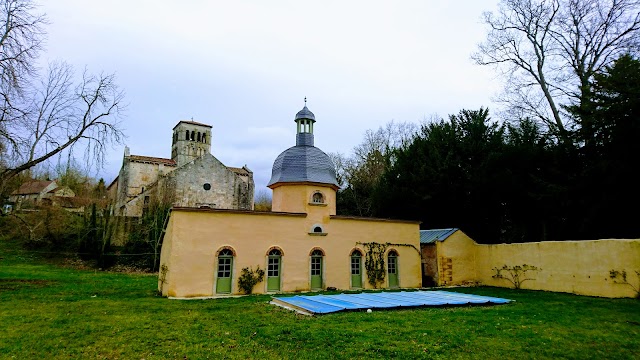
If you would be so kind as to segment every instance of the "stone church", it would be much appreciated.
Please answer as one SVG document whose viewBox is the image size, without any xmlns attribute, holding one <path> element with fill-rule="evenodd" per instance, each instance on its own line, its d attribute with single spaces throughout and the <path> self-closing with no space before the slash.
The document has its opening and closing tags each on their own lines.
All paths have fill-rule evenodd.
<svg viewBox="0 0 640 360">
<path fill-rule="evenodd" d="M 116 215 L 130 217 L 140 217 L 148 207 L 155 203 L 162 203 L 176 207 L 183 207 L 246 210 L 253 210 L 254 186 L 253 173 L 246 165 L 240 168 L 226 166 L 211 154 L 211 125 L 190 121 L 179 121 L 173 129 L 171 152 L 171 159 L 129 154 L 129 148 L 125 147 L 122 167 L 117 178 L 109 185 L 108 190 L 111 199 L 115 201 Z"/>
</svg>

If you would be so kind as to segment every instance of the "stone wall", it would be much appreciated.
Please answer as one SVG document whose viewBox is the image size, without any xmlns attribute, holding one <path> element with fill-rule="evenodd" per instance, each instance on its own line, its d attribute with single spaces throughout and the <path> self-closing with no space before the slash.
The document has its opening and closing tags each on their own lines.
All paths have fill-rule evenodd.
<svg viewBox="0 0 640 360">
<path fill-rule="evenodd" d="M 211 155 L 209 154 L 185 165 L 178 170 L 170 174 L 165 181 L 172 182 L 166 188 L 174 187 L 172 202 L 174 206 L 189 207 L 206 207 L 222 209 L 234 209 L 251 210 L 253 202 L 253 179 L 245 181 Z"/>
<path fill-rule="evenodd" d="M 436 247 L 436 243 L 430 244 L 421 244 L 421 248 L 422 278 L 422 282 L 423 286 L 434 286 L 436 281 L 438 278 L 438 269 Z"/>
<path fill-rule="evenodd" d="M 127 216 L 141 216 L 141 204 L 137 204 L 139 200 L 135 199 L 139 196 L 143 198 L 142 194 L 154 187 L 162 176 L 173 171 L 175 167 L 154 163 L 148 163 L 131 161 L 126 156 L 118 177 L 118 187 L 116 199 L 116 208 L 118 211 L 118 215 Z"/>
</svg>

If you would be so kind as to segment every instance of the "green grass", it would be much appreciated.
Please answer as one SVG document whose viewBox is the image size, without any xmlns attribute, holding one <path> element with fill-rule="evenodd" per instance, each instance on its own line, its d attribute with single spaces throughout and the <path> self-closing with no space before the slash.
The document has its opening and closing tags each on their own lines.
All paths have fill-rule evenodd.
<svg viewBox="0 0 640 360">
<path fill-rule="evenodd" d="M 385 311 L 336 313 L 315 317 L 303 316 L 269 304 L 270 296 L 252 296 L 230 299 L 178 301 L 155 296 L 157 276 L 99 272 L 60 267 L 52 262 L 35 258 L 19 251 L 10 243 L 0 239 L 0 358 L 32 359 L 51 358 L 159 359 L 252 358 L 257 359 L 304 358 L 340 359 L 367 358 L 468 358 L 491 359 L 590 358 L 627 359 L 640 357 L 640 301 L 632 299 L 606 299 L 555 293 L 482 287 L 454 289 L 461 292 L 501 297 L 517 300 L 514 304 L 486 307 L 427 308 Z"/>
</svg>

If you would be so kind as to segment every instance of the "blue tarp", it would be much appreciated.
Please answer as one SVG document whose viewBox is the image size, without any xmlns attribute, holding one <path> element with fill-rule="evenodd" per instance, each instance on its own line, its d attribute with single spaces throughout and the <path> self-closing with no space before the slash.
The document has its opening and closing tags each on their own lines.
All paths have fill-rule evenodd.
<svg viewBox="0 0 640 360">
<path fill-rule="evenodd" d="M 299 311 L 311 314 L 323 314 L 347 310 L 388 308 L 434 306 L 477 304 L 505 304 L 513 301 L 508 299 L 474 295 L 439 290 L 437 291 L 410 291 L 328 295 L 294 296 L 274 297 L 272 303 L 277 305 L 295 309 Z"/>
</svg>

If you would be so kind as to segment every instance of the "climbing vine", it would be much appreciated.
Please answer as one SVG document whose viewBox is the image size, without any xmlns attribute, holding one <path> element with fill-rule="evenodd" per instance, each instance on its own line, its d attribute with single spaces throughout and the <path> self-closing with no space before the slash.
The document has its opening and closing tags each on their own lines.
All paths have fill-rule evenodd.
<svg viewBox="0 0 640 360">
<path fill-rule="evenodd" d="M 614 283 L 618 284 L 622 284 L 630 286 L 636 293 L 636 298 L 640 299 L 640 271 L 636 270 L 634 271 L 638 279 L 637 286 L 635 286 L 629 281 L 627 272 L 624 270 L 620 271 L 614 269 L 609 272 L 610 278 L 614 280 Z"/>
<path fill-rule="evenodd" d="M 419 250 L 414 246 L 410 244 L 381 243 L 371 242 L 363 243 L 359 242 L 355 245 L 362 245 L 365 249 L 365 268 L 369 284 L 375 288 L 376 288 L 383 283 L 386 275 L 385 262 L 385 253 L 389 246 L 399 247 L 402 246 L 413 247 L 419 254 Z"/>
<path fill-rule="evenodd" d="M 163 289 L 164 286 L 167 281 L 166 280 L 167 274 L 169 270 L 168 266 L 166 264 L 162 264 L 160 268 L 159 283 L 160 281 L 159 295 L 162 295 Z"/>
<path fill-rule="evenodd" d="M 499 268 L 494 266 L 495 275 L 492 276 L 493 278 L 506 280 L 512 283 L 515 289 L 520 289 L 523 282 L 530 280 L 535 280 L 535 278 L 528 277 L 528 272 L 536 272 L 542 270 L 535 266 L 526 264 L 513 266 L 508 266 L 506 264 Z"/>
<path fill-rule="evenodd" d="M 238 280 L 238 285 L 241 290 L 246 294 L 251 294 L 255 285 L 263 281 L 265 273 L 265 271 L 261 269 L 258 265 L 256 270 L 254 270 L 250 267 L 246 267 L 241 270 L 241 274 Z"/>
</svg>

